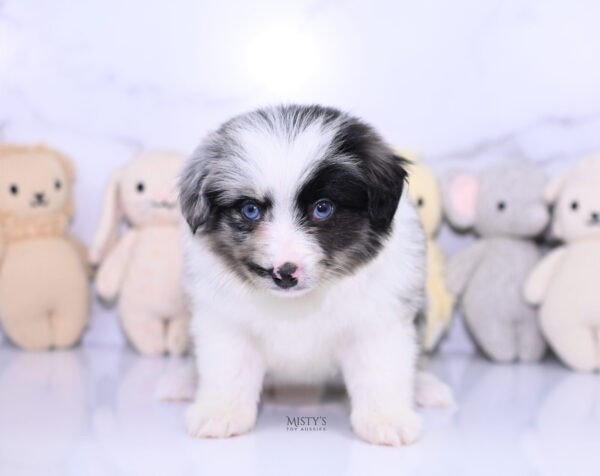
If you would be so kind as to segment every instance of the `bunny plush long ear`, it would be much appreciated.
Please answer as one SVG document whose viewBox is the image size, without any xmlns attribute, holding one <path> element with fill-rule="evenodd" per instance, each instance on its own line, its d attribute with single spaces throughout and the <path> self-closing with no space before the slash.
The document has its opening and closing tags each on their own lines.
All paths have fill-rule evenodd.
<svg viewBox="0 0 600 476">
<path fill-rule="evenodd" d="M 443 201 L 445 214 L 452 225 L 459 229 L 466 229 L 470 228 L 474 225 L 475 221 L 477 199 L 479 188 L 479 181 L 476 174 L 464 171 L 455 171 L 448 174 L 444 177 L 442 189 L 443 193 Z"/>
<path fill-rule="evenodd" d="M 105 257 L 118 240 L 120 224 L 123 217 L 123 213 L 119 195 L 120 195 L 119 185 L 122 172 L 122 169 L 117 169 L 111 175 L 105 192 L 99 224 L 89 249 L 89 259 L 92 265 L 98 265 Z"/>
<path fill-rule="evenodd" d="M 75 168 L 72 159 L 66 155 L 56 150 L 46 146 L 41 143 L 37 148 L 44 152 L 48 152 L 52 154 L 59 160 L 65 171 L 68 181 L 72 183 L 75 179 Z"/>
</svg>

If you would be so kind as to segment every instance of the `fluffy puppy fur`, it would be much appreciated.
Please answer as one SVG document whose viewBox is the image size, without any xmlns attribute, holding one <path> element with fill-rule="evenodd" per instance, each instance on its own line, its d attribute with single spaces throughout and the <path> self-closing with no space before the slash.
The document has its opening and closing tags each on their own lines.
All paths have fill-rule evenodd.
<svg viewBox="0 0 600 476">
<path fill-rule="evenodd" d="M 342 372 L 351 400 L 353 429 L 362 439 L 374 443 L 396 445 L 414 442 L 421 432 L 421 420 L 414 410 L 417 346 L 414 318 L 423 305 L 425 274 L 425 238 L 416 212 L 405 193 L 405 160 L 397 156 L 371 126 L 338 110 L 316 106 L 280 106 L 235 117 L 205 139 L 184 167 L 180 187 L 182 212 L 188 224 L 185 233 L 185 283 L 193 311 L 191 330 L 194 339 L 200 383 L 194 402 L 185 417 L 189 434 L 199 437 L 225 437 L 249 431 L 255 423 L 264 374 L 289 382 L 315 382 Z"/>
</svg>

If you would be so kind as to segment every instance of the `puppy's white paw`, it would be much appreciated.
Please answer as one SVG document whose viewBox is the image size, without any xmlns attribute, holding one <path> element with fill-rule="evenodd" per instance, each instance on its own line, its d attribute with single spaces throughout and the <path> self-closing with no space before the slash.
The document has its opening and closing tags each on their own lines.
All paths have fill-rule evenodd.
<svg viewBox="0 0 600 476">
<path fill-rule="evenodd" d="M 425 372 L 419 372 L 416 376 L 415 400 L 417 405 L 421 407 L 430 407 L 441 408 L 456 407 L 452 389 L 432 374 Z"/>
<path fill-rule="evenodd" d="M 224 438 L 249 432 L 255 426 L 257 411 L 256 405 L 251 405 L 247 406 L 236 404 L 226 404 L 196 402 L 188 408 L 185 417 L 186 427 L 189 434 L 194 437 L 199 438 Z"/>
<path fill-rule="evenodd" d="M 353 411 L 351 417 L 351 421 L 354 432 L 362 439 L 370 443 L 374 444 L 395 446 L 406 445 L 413 443 L 418 440 L 422 432 L 422 425 L 420 416 L 415 412 L 411 410 L 407 410 L 391 414 L 387 414 L 374 411 Z"/>
</svg>

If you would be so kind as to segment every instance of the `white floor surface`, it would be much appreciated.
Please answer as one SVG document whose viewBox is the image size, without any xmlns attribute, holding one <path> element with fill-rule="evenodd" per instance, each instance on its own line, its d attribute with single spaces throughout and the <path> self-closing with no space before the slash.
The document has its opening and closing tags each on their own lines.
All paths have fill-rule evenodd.
<svg viewBox="0 0 600 476">
<path fill-rule="evenodd" d="M 416 445 L 401 448 L 375 447 L 359 441 L 350 430 L 345 397 L 338 392 L 307 393 L 293 401 L 286 393 L 265 398 L 254 433 L 226 440 L 194 440 L 185 434 L 182 415 L 187 404 L 160 402 L 154 397 L 157 379 L 172 372 L 178 362 L 140 357 L 129 350 L 94 348 L 36 354 L 23 353 L 7 346 L 0 348 L 0 476 L 29 474 L 50 475 L 230 475 L 375 475 L 398 474 L 433 475 L 600 475 L 600 375 L 581 375 L 570 372 L 552 359 L 540 365 L 493 365 L 478 357 L 444 356 L 434 358 L 429 368 L 454 388 L 459 410 L 423 410 L 425 434 Z M 325 417 L 324 430 L 290 431 L 287 419 L 300 416 Z"/>
</svg>

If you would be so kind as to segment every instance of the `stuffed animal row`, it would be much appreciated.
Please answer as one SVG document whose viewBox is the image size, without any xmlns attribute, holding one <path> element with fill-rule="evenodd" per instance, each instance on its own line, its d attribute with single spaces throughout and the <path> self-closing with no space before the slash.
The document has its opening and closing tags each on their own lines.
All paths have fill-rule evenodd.
<svg viewBox="0 0 600 476">
<path fill-rule="evenodd" d="M 480 172 L 456 171 L 445 176 L 441 189 L 433 172 L 417 160 L 410 164 L 409 194 L 420 214 L 427 237 L 428 270 L 424 349 L 432 351 L 449 325 L 456 295 L 472 338 L 484 354 L 494 361 L 537 361 L 545 354 L 547 341 L 560 358 L 572 368 L 584 371 L 600 370 L 600 296 L 596 290 L 600 277 L 600 155 L 585 159 L 568 172 L 548 182 L 539 168 L 520 162 L 503 162 Z M 50 147 L 1 145 L 0 150 L 0 322 L 8 338 L 28 351 L 70 347 L 79 341 L 88 321 L 89 305 L 88 280 L 90 264 L 97 268 L 96 289 L 101 299 L 111 302 L 119 296 L 119 312 L 123 329 L 134 348 L 144 355 L 184 354 L 189 346 L 188 327 L 189 315 L 181 281 L 182 249 L 176 179 L 185 157 L 174 152 L 158 151 L 142 153 L 112 174 L 106 190 L 100 222 L 89 252 L 67 231 L 73 209 L 74 166 L 65 155 Z M 451 258 L 446 269 L 443 254 L 434 239 L 442 218 L 442 202 L 449 223 L 460 230 L 473 232 L 479 239 Z M 537 241 L 550 223 L 549 205 L 554 207 L 552 231 L 564 243 L 542 259 Z M 125 222 L 127 230 L 120 236 Z"/>
<path fill-rule="evenodd" d="M 129 340 L 139 352 L 146 355 L 183 354 L 188 348 L 188 313 L 181 282 L 182 254 L 182 238 L 180 232 L 180 214 L 177 202 L 176 179 L 185 157 L 178 153 L 158 151 L 142 153 L 112 175 L 107 188 L 100 223 L 89 252 L 67 230 L 73 210 L 73 193 L 74 169 L 70 160 L 57 150 L 44 146 L 21 146 L 1 145 L 0 150 L 0 322 L 5 333 L 16 345 L 28 350 L 41 350 L 71 347 L 79 341 L 88 322 L 89 306 L 88 277 L 90 269 L 88 263 L 98 267 L 96 283 L 98 294 L 108 302 L 120 295 L 119 309 L 122 325 Z M 128 231 L 120 238 L 123 219 L 129 226 Z"/>
<path fill-rule="evenodd" d="M 492 360 L 504 362 L 515 361 L 537 361 L 544 355 L 547 343 L 567 366 L 579 371 L 600 370 L 600 295 L 597 290 L 600 279 L 600 155 L 583 159 L 570 171 L 548 182 L 540 171 L 530 164 L 506 162 L 477 173 L 462 171 L 449 174 L 444 183 L 444 203 L 448 219 L 455 228 L 473 230 L 479 239 L 451 258 L 448 265 L 447 281 L 451 291 L 459 298 L 466 324 L 479 348 Z M 553 237 L 564 243 L 542 258 L 534 240 L 542 236 L 551 220 Z M 552 219 L 548 207 L 553 207 Z"/>
</svg>

